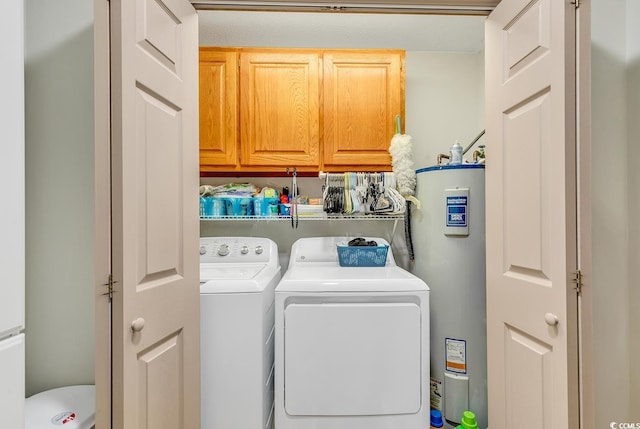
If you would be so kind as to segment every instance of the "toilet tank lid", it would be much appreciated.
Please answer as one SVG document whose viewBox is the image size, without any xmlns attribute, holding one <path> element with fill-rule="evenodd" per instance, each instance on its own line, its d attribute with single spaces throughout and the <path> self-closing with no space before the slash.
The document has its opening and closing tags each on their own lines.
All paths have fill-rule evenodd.
<svg viewBox="0 0 640 429">
<path fill-rule="evenodd" d="M 63 427 L 67 429 L 90 429 L 94 427 L 95 421 L 95 385 L 75 385 L 48 390 L 34 395 L 25 400 L 25 429 L 51 429 Z"/>
</svg>

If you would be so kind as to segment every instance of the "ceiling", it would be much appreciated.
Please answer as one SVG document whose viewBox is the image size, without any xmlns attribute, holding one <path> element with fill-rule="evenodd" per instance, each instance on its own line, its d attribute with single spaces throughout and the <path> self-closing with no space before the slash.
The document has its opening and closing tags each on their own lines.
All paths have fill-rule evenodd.
<svg viewBox="0 0 640 429">
<path fill-rule="evenodd" d="M 321 48 L 395 48 L 409 51 L 450 52 L 481 52 L 484 48 L 484 16 L 463 16 L 418 14 L 332 13 L 217 11 L 207 11 L 199 10 L 200 45 L 217 46 L 296 47 Z"/>
</svg>

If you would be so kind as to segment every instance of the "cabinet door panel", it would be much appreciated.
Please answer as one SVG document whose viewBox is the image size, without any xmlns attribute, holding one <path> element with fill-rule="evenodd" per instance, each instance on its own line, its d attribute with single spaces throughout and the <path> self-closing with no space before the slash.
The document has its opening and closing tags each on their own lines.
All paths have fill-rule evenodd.
<svg viewBox="0 0 640 429">
<path fill-rule="evenodd" d="M 238 139 L 238 112 L 237 95 L 238 91 L 237 62 L 237 53 L 200 48 L 199 78 L 200 102 L 199 106 L 200 130 L 200 171 L 210 171 L 220 167 L 236 166 L 238 157 L 237 151 Z"/>
<path fill-rule="evenodd" d="M 241 80 L 240 84 L 241 128 L 241 165 L 246 166 L 319 166 L 320 127 L 319 122 L 319 57 L 318 53 L 248 52 L 241 52 L 240 57 Z"/>
<path fill-rule="evenodd" d="M 398 51 L 384 51 L 375 53 L 357 52 L 326 52 L 323 57 L 324 67 L 324 164 L 329 166 L 334 165 L 372 165 L 390 167 L 391 159 L 387 149 L 394 134 L 394 117 L 399 114 L 404 117 L 404 81 L 402 72 L 405 55 Z"/>
</svg>

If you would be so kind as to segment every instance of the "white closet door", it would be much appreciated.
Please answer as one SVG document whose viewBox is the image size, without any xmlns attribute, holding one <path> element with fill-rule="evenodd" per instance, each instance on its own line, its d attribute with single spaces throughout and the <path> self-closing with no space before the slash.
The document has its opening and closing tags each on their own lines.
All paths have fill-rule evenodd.
<svg viewBox="0 0 640 429">
<path fill-rule="evenodd" d="M 545 429 L 578 428 L 578 364 L 577 295 L 571 280 L 577 267 L 576 223 L 575 8 L 568 0 L 503 0 L 488 18 L 486 26 L 486 57 L 487 139 L 492 150 L 486 169 L 487 314 L 489 425 L 492 429 Z"/>
<path fill-rule="evenodd" d="M 200 429 L 199 270 L 198 244 L 199 236 L 198 197 L 198 77 L 197 14 L 187 0 L 111 0 L 111 98 L 112 246 L 112 264 L 115 283 L 112 305 L 112 402 L 112 424 L 114 428 L 159 429 Z"/>
</svg>

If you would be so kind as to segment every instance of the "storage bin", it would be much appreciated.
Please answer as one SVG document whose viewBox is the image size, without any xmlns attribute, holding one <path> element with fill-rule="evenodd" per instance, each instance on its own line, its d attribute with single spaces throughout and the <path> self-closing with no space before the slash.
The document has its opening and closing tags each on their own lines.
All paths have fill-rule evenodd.
<svg viewBox="0 0 640 429">
<path fill-rule="evenodd" d="M 377 246 L 357 246 L 337 245 L 339 265 L 343 267 L 384 267 L 386 264 L 388 249 L 389 245 Z"/>
<path fill-rule="evenodd" d="M 225 216 L 226 212 L 226 205 L 224 199 L 219 197 L 200 197 L 200 218 L 215 218 Z"/>
<path fill-rule="evenodd" d="M 226 216 L 245 217 L 243 216 L 253 216 L 254 210 L 254 204 L 252 198 L 238 197 L 225 197 Z"/>
<path fill-rule="evenodd" d="M 275 198 L 271 197 L 273 198 L 265 198 L 265 203 L 263 206 L 263 215 L 266 216 L 278 216 L 279 210 L 279 198 Z"/>
</svg>

